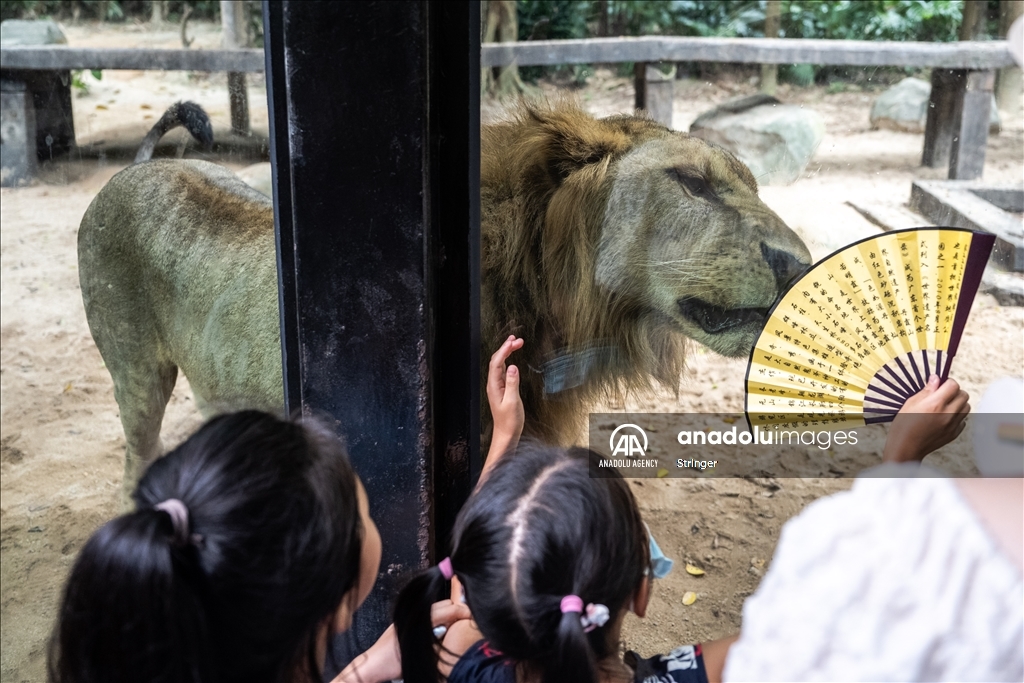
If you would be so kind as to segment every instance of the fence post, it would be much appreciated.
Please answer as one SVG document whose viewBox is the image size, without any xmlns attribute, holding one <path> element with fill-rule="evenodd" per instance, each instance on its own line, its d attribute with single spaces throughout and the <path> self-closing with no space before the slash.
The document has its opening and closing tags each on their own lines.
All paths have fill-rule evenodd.
<svg viewBox="0 0 1024 683">
<path fill-rule="evenodd" d="M 934 168 L 948 166 L 950 158 L 954 133 L 958 125 L 956 114 L 959 108 L 958 102 L 963 92 L 963 82 L 966 78 L 967 70 L 934 68 L 931 75 L 931 88 L 927 113 L 922 161 L 922 165 Z"/>
<path fill-rule="evenodd" d="M 669 128 L 672 128 L 673 116 L 674 82 L 676 75 L 676 66 L 672 65 L 668 73 L 663 72 L 657 64 L 647 64 L 645 70 L 645 84 L 646 108 L 653 119 Z"/>
<path fill-rule="evenodd" d="M 971 70 L 967 72 L 963 91 L 956 103 L 959 109 L 954 115 L 955 127 L 950 149 L 948 178 L 952 179 L 969 180 L 981 178 L 983 173 L 989 127 L 995 75 L 994 71 Z"/>
<path fill-rule="evenodd" d="M 781 0 L 767 0 L 764 34 L 765 38 L 777 38 L 779 33 L 781 17 Z M 761 64 L 761 79 L 760 88 L 762 93 L 774 96 L 777 88 L 778 64 Z"/>
<path fill-rule="evenodd" d="M 646 71 L 648 64 L 644 62 L 636 62 L 634 65 L 634 108 L 640 110 L 647 110 L 646 76 Z"/>
<path fill-rule="evenodd" d="M 637 62 L 634 66 L 635 100 L 635 108 L 647 111 L 654 120 L 670 128 L 672 127 L 673 111 L 674 83 L 677 68 L 673 64 L 668 74 L 661 70 L 658 63 Z"/>
<path fill-rule="evenodd" d="M 996 97 L 999 109 L 1003 111 L 1003 117 L 1010 117 L 1017 116 L 1020 110 L 1022 89 L 1021 80 L 1022 75 L 1020 66 L 1007 66 L 998 71 Z M 1008 32 L 1014 21 L 1024 14 L 1024 0 L 1000 0 L 1000 22 L 998 38 L 1008 39 Z"/>
<path fill-rule="evenodd" d="M 243 136 L 251 135 L 245 73 L 230 72 L 227 74 L 232 133 Z M 246 38 L 246 32 L 244 22 L 244 6 L 242 0 L 221 0 L 220 4 L 223 35 L 223 44 L 225 48 L 239 48 L 245 46 Z"/>
</svg>

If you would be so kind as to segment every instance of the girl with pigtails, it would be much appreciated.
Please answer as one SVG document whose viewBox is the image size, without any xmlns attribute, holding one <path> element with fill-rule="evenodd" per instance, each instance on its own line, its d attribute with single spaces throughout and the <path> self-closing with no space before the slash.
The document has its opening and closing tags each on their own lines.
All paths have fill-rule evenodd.
<svg viewBox="0 0 1024 683">
<path fill-rule="evenodd" d="M 370 665 L 358 676 L 358 665 L 394 657 L 394 637 L 401 647 L 400 673 L 405 683 L 572 683 L 610 683 L 617 680 L 668 683 L 702 683 L 718 680 L 730 640 L 686 647 L 645 660 L 627 652 L 630 666 L 619 656 L 620 631 L 627 611 L 644 617 L 654 575 L 662 576 L 667 564 L 646 528 L 629 487 L 616 471 L 606 478 L 591 478 L 590 459 L 597 455 L 581 448 L 563 449 L 530 443 L 517 445 L 523 422 L 516 367 L 504 368 L 504 360 L 522 341 L 510 338 L 492 359 L 486 391 L 496 423 L 491 449 L 480 484 L 457 518 L 451 555 L 409 581 L 397 599 L 392 637 L 385 637 L 348 671 L 353 681 L 386 680 L 370 675 Z M 432 611 L 449 592 L 450 583 L 453 597 L 462 592 L 474 617 L 440 629 L 433 626 Z M 501 453 L 515 447 L 515 457 L 502 458 Z"/>
<path fill-rule="evenodd" d="M 630 667 L 619 655 L 621 626 L 627 611 L 644 617 L 650 595 L 652 574 L 651 541 L 630 490 L 621 476 L 590 477 L 590 451 L 522 444 L 513 457 L 499 462 L 463 509 L 455 526 L 452 555 L 412 580 L 401 592 L 395 608 L 395 625 L 401 646 L 404 683 L 438 683 L 440 673 L 451 683 L 609 683 L 613 681 L 702 682 L 718 679 L 729 640 L 680 648 L 669 654 L 644 660 L 630 655 Z M 474 618 L 472 622 L 460 621 L 449 628 L 439 646 L 430 627 L 430 605 L 444 593 L 448 580 L 457 577 Z"/>
</svg>

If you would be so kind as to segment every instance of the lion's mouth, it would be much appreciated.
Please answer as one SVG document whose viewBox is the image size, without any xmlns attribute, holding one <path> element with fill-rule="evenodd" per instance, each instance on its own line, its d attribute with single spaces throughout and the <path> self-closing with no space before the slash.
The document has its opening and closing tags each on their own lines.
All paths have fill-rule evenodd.
<svg viewBox="0 0 1024 683">
<path fill-rule="evenodd" d="M 678 300 L 679 310 L 683 316 L 700 326 L 703 331 L 709 334 L 719 334 L 734 328 L 752 323 L 763 324 L 768 312 L 768 308 L 734 308 L 728 309 L 713 305 L 696 298 L 689 297 Z"/>
</svg>

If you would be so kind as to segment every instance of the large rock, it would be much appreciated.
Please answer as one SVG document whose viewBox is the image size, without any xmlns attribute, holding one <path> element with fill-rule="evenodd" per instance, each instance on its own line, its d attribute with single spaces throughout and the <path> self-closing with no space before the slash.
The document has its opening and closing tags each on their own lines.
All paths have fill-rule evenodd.
<svg viewBox="0 0 1024 683">
<path fill-rule="evenodd" d="M 915 133 L 924 133 L 929 103 L 931 86 L 929 82 L 912 77 L 908 77 L 886 90 L 875 100 L 870 113 L 871 127 L 875 129 L 887 129 Z M 1000 130 L 1000 120 L 997 106 L 993 95 L 990 111 L 990 133 L 997 134 Z"/>
<path fill-rule="evenodd" d="M 733 153 L 748 166 L 760 184 L 789 184 L 800 177 L 823 138 L 825 127 L 821 116 L 813 111 L 799 106 L 783 104 L 774 97 L 758 94 L 729 101 L 700 115 L 690 127 L 690 134 L 721 146 Z"/>
<path fill-rule="evenodd" d="M 0 22 L 0 44 L 6 47 L 15 46 L 47 45 L 52 44 L 67 44 L 67 39 L 57 23 L 47 20 L 16 20 L 12 19 Z"/>
</svg>

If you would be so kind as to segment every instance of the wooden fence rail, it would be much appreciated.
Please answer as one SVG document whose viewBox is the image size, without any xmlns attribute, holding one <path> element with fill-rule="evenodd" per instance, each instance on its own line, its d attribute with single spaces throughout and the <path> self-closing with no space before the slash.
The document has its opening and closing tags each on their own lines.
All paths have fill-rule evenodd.
<svg viewBox="0 0 1024 683">
<path fill-rule="evenodd" d="M 1006 41 L 966 41 L 946 43 L 758 38 L 720 38 L 646 36 L 571 40 L 529 41 L 514 43 L 491 43 L 482 45 L 481 66 L 501 66 L 515 62 L 520 66 L 589 63 L 688 61 L 772 64 L 791 64 L 804 63 L 828 65 L 871 66 L 909 66 L 966 69 L 997 69 L 1014 64 Z"/>
<path fill-rule="evenodd" d="M 650 109 L 656 120 L 672 126 L 673 81 L 647 65 L 659 62 L 709 62 L 774 64 L 813 64 L 870 67 L 895 66 L 932 68 L 933 103 L 926 130 L 923 164 L 935 167 L 948 165 L 950 178 L 979 178 L 983 168 L 994 70 L 1014 64 L 1006 41 L 964 41 L 945 43 L 757 38 L 712 38 L 646 36 L 485 44 L 481 48 L 481 67 L 492 67 L 515 63 L 521 66 L 584 63 L 610 63 L 633 62 L 636 66 L 636 107 Z M 84 69 L 181 70 L 196 71 L 263 72 L 265 59 L 261 49 L 190 50 L 186 49 L 138 49 L 0 46 L 0 63 L 6 80 L 31 81 L 30 73 L 55 73 Z M 70 118 L 70 96 L 66 95 L 66 115 Z M 73 132 L 66 136 L 66 146 L 73 144 Z"/>
<path fill-rule="evenodd" d="M 0 67 L 4 69 L 58 71 L 90 69 L 216 71 L 239 72 L 262 72 L 264 68 L 264 53 L 262 49 L 212 49 L 206 50 L 180 49 L 118 48 L 80 48 L 56 46 L 18 46 L 14 47 L 0 47 Z"/>
<path fill-rule="evenodd" d="M 589 63 L 688 61 L 777 64 L 803 63 L 860 66 L 910 66 L 961 69 L 996 69 L 1013 65 L 1006 41 L 964 41 L 951 43 L 741 38 L 699 38 L 647 36 L 483 44 L 480 64 L 485 67 L 506 65 L 515 61 L 519 66 Z M 261 72 L 265 68 L 262 49 L 223 49 L 201 50 L 174 49 L 37 47 L 0 47 L 0 65 L 5 69 L 47 70 L 101 69 L 175 70 Z"/>
</svg>

